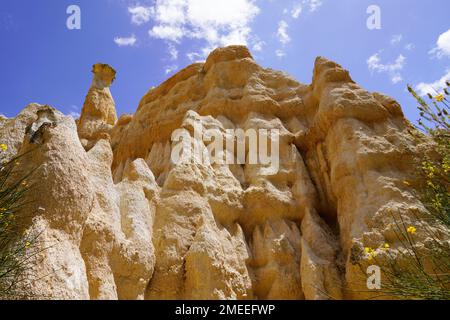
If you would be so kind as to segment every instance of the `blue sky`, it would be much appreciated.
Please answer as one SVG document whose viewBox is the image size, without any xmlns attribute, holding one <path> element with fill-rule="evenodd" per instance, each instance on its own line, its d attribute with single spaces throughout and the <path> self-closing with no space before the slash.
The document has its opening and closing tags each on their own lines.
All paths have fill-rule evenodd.
<svg viewBox="0 0 450 320">
<path fill-rule="evenodd" d="M 301 82 L 310 83 L 315 56 L 321 55 L 338 62 L 350 71 L 354 80 L 370 91 L 378 91 L 394 97 L 400 102 L 408 118 L 413 121 L 417 120 L 416 103 L 404 89 L 408 82 L 424 94 L 431 84 L 438 91 L 446 80 L 450 80 L 450 2 L 446 0 L 421 1 L 417 0 L 162 0 L 155 1 L 101 0 L 3 0 L 0 9 L 0 37 L 1 41 L 0 60 L 0 113 L 10 117 L 15 115 L 29 103 L 34 102 L 51 105 L 66 113 L 79 113 L 91 82 L 91 66 L 97 62 L 110 63 L 118 72 L 117 78 L 111 89 L 119 113 L 133 113 L 142 97 L 148 89 L 159 84 L 175 72 L 193 62 L 204 59 L 206 52 L 217 46 L 241 43 L 247 44 L 258 63 L 265 67 L 286 71 Z M 69 30 L 65 24 L 69 16 L 66 11 L 70 5 L 77 5 L 81 10 L 81 30 Z M 370 15 L 366 9 L 371 5 L 379 6 L 381 15 L 381 29 L 368 30 L 366 22 Z"/>
</svg>

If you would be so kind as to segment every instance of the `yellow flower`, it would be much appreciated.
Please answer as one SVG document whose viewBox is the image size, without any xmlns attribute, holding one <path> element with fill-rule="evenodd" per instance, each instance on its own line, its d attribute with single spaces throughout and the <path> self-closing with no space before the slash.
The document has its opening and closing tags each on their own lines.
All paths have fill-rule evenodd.
<svg viewBox="0 0 450 320">
<path fill-rule="evenodd" d="M 25 244 L 25 248 L 29 248 L 31 245 L 31 244 L 28 240 Z"/>
<path fill-rule="evenodd" d="M 3 151 L 7 151 L 8 149 L 8 148 L 6 144 L 0 144 L 0 149 Z"/>
<path fill-rule="evenodd" d="M 445 98 L 443 94 L 438 94 L 440 95 L 435 96 L 435 100 L 439 102 L 442 102 Z"/>
<path fill-rule="evenodd" d="M 391 246 L 387 243 L 385 243 L 384 246 L 385 249 L 389 249 L 390 247 Z"/>
<path fill-rule="evenodd" d="M 416 233 L 417 229 L 413 226 L 411 226 L 407 228 L 407 232 L 412 235 Z"/>
<path fill-rule="evenodd" d="M 374 259 L 378 254 L 379 253 L 375 251 L 371 248 L 365 248 L 365 251 L 368 255 L 367 259 L 369 260 L 367 261 L 370 261 Z"/>
</svg>

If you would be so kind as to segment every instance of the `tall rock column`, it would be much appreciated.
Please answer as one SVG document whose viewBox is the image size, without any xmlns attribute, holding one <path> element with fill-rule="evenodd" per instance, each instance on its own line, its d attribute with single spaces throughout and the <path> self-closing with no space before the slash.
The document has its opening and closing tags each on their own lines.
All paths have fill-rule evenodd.
<svg viewBox="0 0 450 320">
<path fill-rule="evenodd" d="M 93 81 L 85 100 L 80 118 L 78 122 L 78 133 L 81 141 L 86 150 L 91 149 L 99 139 L 104 138 L 110 131 L 117 121 L 117 117 L 115 108 L 115 104 L 109 88 L 115 79 L 116 72 L 110 65 L 98 63 L 93 66 L 92 72 L 94 75 Z"/>
</svg>

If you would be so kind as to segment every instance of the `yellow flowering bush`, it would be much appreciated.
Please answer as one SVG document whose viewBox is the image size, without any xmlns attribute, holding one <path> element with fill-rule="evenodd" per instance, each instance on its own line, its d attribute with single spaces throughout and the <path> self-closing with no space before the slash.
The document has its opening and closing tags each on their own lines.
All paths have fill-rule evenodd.
<svg viewBox="0 0 450 320">
<path fill-rule="evenodd" d="M 23 208 L 24 204 L 24 196 L 30 187 L 25 178 L 29 177 L 29 174 L 24 176 L 18 169 L 16 164 L 19 157 L 7 160 L 2 157 L 2 152 L 7 151 L 8 147 L 4 144 L 0 144 L 0 185 L 0 299 L 20 298 L 21 293 L 16 292 L 16 286 L 22 274 L 29 268 L 33 260 L 31 258 L 37 253 L 33 245 L 37 239 L 37 235 L 22 230 L 24 227 L 21 223 L 25 215 Z"/>
<path fill-rule="evenodd" d="M 394 243 L 380 243 L 377 248 L 365 247 L 362 257 L 357 251 L 355 260 L 361 268 L 362 273 L 366 275 L 367 264 L 379 266 L 382 271 L 381 288 L 373 293 L 380 297 L 408 299 L 450 300 L 450 242 L 448 238 L 450 234 L 450 126 L 449 89 L 446 88 L 435 96 L 428 94 L 429 104 L 408 85 L 408 90 L 417 101 L 421 118 L 418 122 L 417 130 L 410 131 L 417 139 L 417 143 L 432 142 L 433 151 L 422 155 L 417 159 L 417 170 L 419 177 L 416 181 L 402 181 L 403 186 L 407 187 L 423 204 L 428 213 L 418 212 L 408 216 L 408 220 L 399 212 L 391 212 L 391 223 L 387 226 L 392 230 L 395 237 Z"/>
<path fill-rule="evenodd" d="M 434 142 L 434 157 L 424 155 L 417 161 L 418 171 L 421 177 L 418 187 L 414 184 L 414 189 L 410 181 L 403 181 L 404 185 L 415 191 L 416 195 L 421 201 L 429 213 L 429 217 L 415 217 L 418 222 L 413 224 L 404 220 L 401 215 L 393 217 L 399 247 L 392 251 L 389 244 L 384 244 L 384 251 L 387 257 L 382 265 L 384 278 L 381 292 L 387 295 L 405 299 L 450 299 L 450 243 L 443 238 L 443 234 L 450 234 L 450 126 L 448 90 L 444 88 L 444 93 L 438 93 L 434 96 L 428 94 L 429 104 L 408 85 L 408 90 L 417 101 L 421 118 L 418 122 L 416 136 L 421 142 L 426 137 Z M 416 242 L 420 235 L 421 245 Z M 426 219 L 426 223 L 420 223 L 422 219 Z M 450 82 L 446 84 L 450 88 Z"/>
</svg>

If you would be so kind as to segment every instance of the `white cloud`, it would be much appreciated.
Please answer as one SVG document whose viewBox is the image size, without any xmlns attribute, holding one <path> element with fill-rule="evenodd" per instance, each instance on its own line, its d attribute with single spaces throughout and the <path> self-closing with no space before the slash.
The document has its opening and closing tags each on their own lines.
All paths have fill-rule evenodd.
<svg viewBox="0 0 450 320">
<path fill-rule="evenodd" d="M 133 46 L 136 44 L 137 40 L 135 36 L 133 35 L 129 36 L 131 37 L 116 37 L 114 38 L 114 42 L 119 46 Z"/>
<path fill-rule="evenodd" d="M 136 7 L 130 7 L 129 6 L 128 11 L 131 15 L 131 20 L 133 24 L 140 25 L 145 23 L 149 21 L 152 11 L 152 9 L 148 7 L 138 6 L 134 6 Z"/>
<path fill-rule="evenodd" d="M 190 52 L 186 54 L 186 55 L 191 62 L 198 62 L 202 61 L 203 56 L 200 54 L 196 52 Z"/>
<path fill-rule="evenodd" d="M 172 73 L 178 69 L 178 66 L 176 65 L 169 65 L 171 66 L 166 66 L 165 69 L 165 73 L 168 74 Z"/>
<path fill-rule="evenodd" d="M 251 29 L 250 25 L 254 18 L 259 14 L 260 10 L 256 5 L 254 0 L 232 0 L 222 1 L 200 0 L 156 0 L 154 6 L 149 8 L 150 16 L 155 23 L 149 32 L 149 35 L 154 38 L 175 42 L 179 42 L 185 38 L 202 40 L 207 43 L 197 54 L 204 56 L 213 48 L 220 46 L 225 46 L 233 44 L 242 44 L 247 45 L 250 39 Z"/>
<path fill-rule="evenodd" d="M 69 117 L 70 116 L 74 119 L 79 119 L 80 117 L 80 113 L 76 112 L 73 112 L 73 111 L 69 113 Z"/>
<path fill-rule="evenodd" d="M 295 19 L 299 18 L 301 14 L 304 10 L 304 8 L 308 8 L 309 12 L 313 12 L 317 11 L 319 7 L 323 4 L 321 0 L 301 0 L 303 1 L 298 1 L 294 2 L 290 11 L 288 9 L 284 9 L 282 13 L 286 14 L 290 13 L 291 17 Z"/>
<path fill-rule="evenodd" d="M 391 41 L 390 41 L 392 45 L 394 45 L 398 44 L 402 41 L 403 35 L 401 34 L 396 34 L 398 35 L 394 35 L 391 37 Z"/>
<path fill-rule="evenodd" d="M 403 81 L 403 77 L 399 74 L 393 74 L 391 78 L 392 83 L 395 84 L 399 83 L 399 82 Z"/>
<path fill-rule="evenodd" d="M 178 51 L 177 49 L 173 44 L 169 43 L 168 48 L 169 55 L 171 60 L 177 60 L 178 58 Z"/>
<path fill-rule="evenodd" d="M 163 39 L 175 42 L 178 42 L 182 37 L 183 39 L 184 33 L 185 31 L 181 28 L 176 26 L 164 25 L 156 25 L 149 31 L 149 35 L 152 37 L 159 39 Z"/>
<path fill-rule="evenodd" d="M 378 52 L 367 59 L 367 64 L 370 71 L 375 72 L 382 73 L 386 73 L 390 76 L 392 83 L 396 84 L 402 81 L 403 79 L 401 75 L 401 71 L 402 71 L 406 63 L 406 58 L 400 54 L 395 61 L 396 62 L 386 64 L 382 63 Z"/>
<path fill-rule="evenodd" d="M 445 56 L 450 58 L 450 28 L 449 30 L 441 34 L 438 38 L 437 42 L 436 47 L 432 49 L 429 53 L 434 56 L 441 58 Z"/>
<path fill-rule="evenodd" d="M 423 82 L 418 84 L 416 87 L 417 92 L 422 96 L 424 96 L 429 93 L 433 95 L 447 87 L 446 82 L 450 80 L 450 69 L 448 69 L 444 75 L 439 79 L 433 82 L 429 83 L 425 83 Z"/>
<path fill-rule="evenodd" d="M 72 104 L 69 108 L 70 110 L 68 114 L 70 116 L 74 119 L 76 119 L 80 118 L 80 114 L 79 109 L 77 106 L 73 105 Z"/>
<path fill-rule="evenodd" d="M 415 47 L 416 46 L 412 43 L 409 43 L 405 45 L 405 49 L 409 51 L 413 50 Z"/>
<path fill-rule="evenodd" d="M 303 0 L 304 4 L 308 6 L 310 11 L 310 12 L 314 12 L 319 9 L 318 8 L 322 6 L 322 0 Z"/>
<path fill-rule="evenodd" d="M 291 39 L 287 32 L 288 27 L 289 27 L 285 20 L 281 20 L 278 25 L 277 36 L 280 42 L 284 45 L 285 45 L 291 41 Z"/>
<path fill-rule="evenodd" d="M 293 6 L 292 10 L 291 8 L 291 14 L 292 18 L 297 19 L 299 17 L 302 12 L 303 8 L 301 3 L 295 3 Z"/>
<path fill-rule="evenodd" d="M 267 44 L 263 41 L 258 41 L 253 44 L 252 50 L 258 52 L 262 51 L 263 47 Z"/>
<path fill-rule="evenodd" d="M 279 49 L 275 51 L 275 53 L 278 58 L 282 58 L 286 56 L 286 54 L 283 50 Z"/>
</svg>

